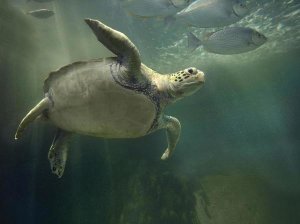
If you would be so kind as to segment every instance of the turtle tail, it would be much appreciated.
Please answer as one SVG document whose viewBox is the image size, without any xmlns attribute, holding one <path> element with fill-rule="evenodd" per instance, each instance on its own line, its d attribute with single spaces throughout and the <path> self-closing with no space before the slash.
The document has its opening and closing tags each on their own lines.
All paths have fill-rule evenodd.
<svg viewBox="0 0 300 224">
<path fill-rule="evenodd" d="M 19 125 L 15 135 L 15 138 L 16 140 L 20 138 L 22 135 L 25 129 L 29 124 L 30 123 L 34 121 L 44 110 L 49 108 L 49 99 L 50 98 L 46 97 L 38 103 L 34 108 L 30 110 L 27 114 L 22 120 Z"/>
</svg>

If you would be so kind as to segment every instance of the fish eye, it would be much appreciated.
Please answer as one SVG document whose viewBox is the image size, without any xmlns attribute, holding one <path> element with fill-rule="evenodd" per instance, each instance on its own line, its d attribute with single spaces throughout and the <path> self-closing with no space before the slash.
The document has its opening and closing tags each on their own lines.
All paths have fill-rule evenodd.
<svg viewBox="0 0 300 224">
<path fill-rule="evenodd" d="M 191 68 L 187 70 L 189 71 L 188 72 L 191 74 L 193 74 L 193 69 Z"/>
<path fill-rule="evenodd" d="M 240 3 L 239 6 L 243 8 L 247 7 L 246 6 L 244 3 Z"/>
</svg>

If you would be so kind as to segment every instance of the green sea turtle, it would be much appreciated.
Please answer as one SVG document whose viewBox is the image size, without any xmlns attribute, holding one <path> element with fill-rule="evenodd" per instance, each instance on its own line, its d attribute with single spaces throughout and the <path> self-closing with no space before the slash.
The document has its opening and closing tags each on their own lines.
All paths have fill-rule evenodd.
<svg viewBox="0 0 300 224">
<path fill-rule="evenodd" d="M 72 133 L 108 138 L 132 138 L 144 136 L 160 129 L 166 129 L 168 146 L 160 159 L 166 159 L 171 155 L 179 139 L 181 127 L 180 122 L 174 117 L 165 115 L 163 111 L 166 106 L 185 96 L 195 93 L 204 82 L 204 73 L 192 67 L 175 73 L 162 75 L 141 63 L 140 55 L 135 45 L 124 34 L 109 27 L 97 20 L 87 19 L 85 21 L 93 31 L 99 41 L 118 57 L 114 57 L 73 63 L 50 73 L 44 84 L 45 97 L 23 118 L 15 134 L 15 139 L 19 138 L 28 124 L 38 118 L 43 118 L 52 122 L 58 129 L 48 154 L 52 172 L 60 178 L 63 174 L 67 157 L 68 141 Z"/>
</svg>

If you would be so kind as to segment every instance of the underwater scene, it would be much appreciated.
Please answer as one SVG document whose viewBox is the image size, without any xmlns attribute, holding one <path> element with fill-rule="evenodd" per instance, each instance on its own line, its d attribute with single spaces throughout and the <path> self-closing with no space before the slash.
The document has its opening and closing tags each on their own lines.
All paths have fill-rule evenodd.
<svg viewBox="0 0 300 224">
<path fill-rule="evenodd" d="M 300 224 L 300 0 L 45 0 L 0 0 L 0 7 L 0 211 L 0 224 L 26 223 L 35 224 L 53 223 L 150 224 Z"/>
</svg>

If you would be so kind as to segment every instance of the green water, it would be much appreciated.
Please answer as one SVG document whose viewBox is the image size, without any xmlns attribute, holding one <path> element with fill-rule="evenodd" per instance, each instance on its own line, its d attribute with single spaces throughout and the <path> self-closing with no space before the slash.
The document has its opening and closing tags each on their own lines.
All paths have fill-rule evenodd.
<svg viewBox="0 0 300 224">
<path fill-rule="evenodd" d="M 239 55 L 225 56 L 208 53 L 201 48 L 192 53 L 186 47 L 186 31 L 190 30 L 198 35 L 203 31 L 198 28 L 166 27 L 161 19 L 143 20 L 128 16 L 118 1 L 98 0 L 83 1 L 75 0 L 55 1 L 48 3 L 0 0 L 0 97 L 1 101 L 0 120 L 0 223 L 84 223 L 125 224 L 300 224 L 300 118 L 299 88 L 300 84 L 300 1 L 251 1 L 252 13 L 239 22 L 239 26 L 250 26 L 264 33 L 269 39 L 266 44 L 254 51 Z M 197 93 L 167 108 L 166 113 L 178 118 L 182 125 L 182 135 L 173 156 L 167 161 L 161 161 L 160 157 L 167 144 L 164 130 L 141 138 L 108 140 L 76 135 L 73 139 L 64 175 L 60 180 L 51 173 L 47 154 L 55 133 L 55 128 L 48 123 L 36 122 L 30 126 L 21 140 L 15 142 L 14 133 L 20 120 L 43 96 L 42 85 L 48 73 L 74 61 L 113 56 L 97 40 L 82 19 L 89 17 L 101 20 L 106 24 L 128 35 L 140 51 L 143 63 L 162 73 L 173 72 L 189 66 L 197 67 L 206 73 L 206 83 Z M 22 12 L 46 6 L 56 12 L 55 16 L 41 21 Z"/>
</svg>

